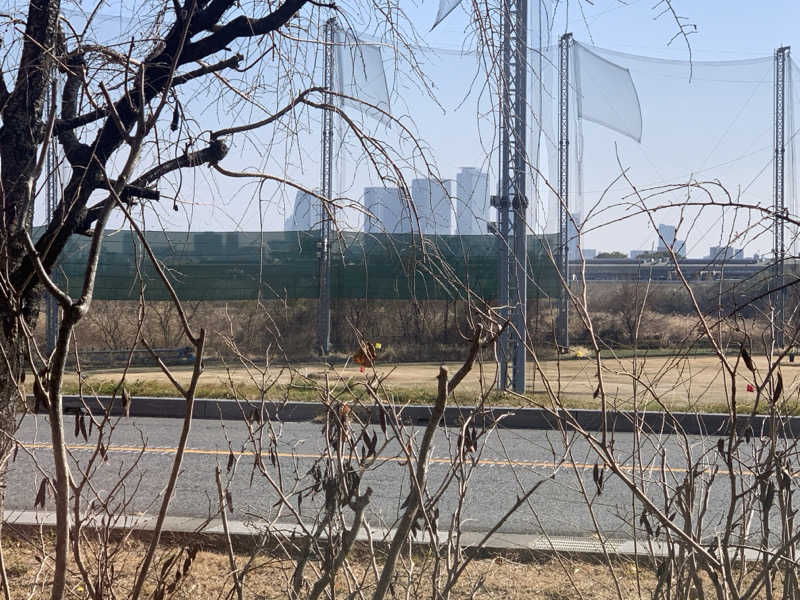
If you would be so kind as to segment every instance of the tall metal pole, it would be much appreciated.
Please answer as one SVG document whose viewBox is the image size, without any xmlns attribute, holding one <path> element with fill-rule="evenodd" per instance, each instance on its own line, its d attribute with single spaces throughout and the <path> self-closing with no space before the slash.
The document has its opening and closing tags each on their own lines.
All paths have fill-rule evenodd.
<svg viewBox="0 0 800 600">
<path fill-rule="evenodd" d="M 560 292 L 556 327 L 557 343 L 560 351 L 566 351 L 569 347 L 569 335 L 568 331 L 569 319 L 569 253 L 568 249 L 570 225 L 569 204 L 568 200 L 569 186 L 569 52 L 572 41 L 572 33 L 566 33 L 560 38 L 559 49 L 559 84 L 560 89 L 559 104 L 559 205 L 558 262 L 561 275 L 565 281 Z"/>
<path fill-rule="evenodd" d="M 514 237 L 513 253 L 514 259 L 514 289 L 512 322 L 514 337 L 513 366 L 513 390 L 518 393 L 524 393 L 526 384 L 527 284 L 527 216 L 528 200 L 526 194 L 527 148 L 527 70 L 528 66 L 527 29 L 527 0 L 516 0 L 515 35 L 513 55 L 514 65 L 514 95 L 515 101 L 513 131 L 513 176 L 512 205 L 514 213 L 513 233 Z"/>
<path fill-rule="evenodd" d="M 321 196 L 326 200 L 320 203 L 319 282 L 319 300 L 317 318 L 317 341 L 321 354 L 326 355 L 330 348 L 331 308 L 330 277 L 331 270 L 330 247 L 331 227 L 334 209 L 331 201 L 333 196 L 332 183 L 333 161 L 333 136 L 334 132 L 333 117 L 333 110 L 323 109 L 321 143 Z M 334 68 L 334 51 L 336 19 L 332 18 L 327 20 L 324 26 L 324 43 L 323 76 L 326 91 L 324 95 L 325 104 L 329 106 L 333 104 Z"/>
<path fill-rule="evenodd" d="M 784 315 L 786 294 L 784 287 L 785 242 L 784 237 L 784 220 L 786 213 L 784 194 L 785 153 L 785 71 L 789 56 L 790 47 L 781 47 L 776 50 L 775 57 L 775 111 L 774 186 L 773 247 L 774 262 L 773 301 L 775 325 L 775 343 L 781 349 L 784 345 Z"/>
<path fill-rule="evenodd" d="M 506 389 L 508 385 L 509 340 L 513 338 L 513 348 L 511 355 L 513 369 L 512 382 L 513 390 L 518 393 L 525 392 L 526 356 L 527 253 L 527 211 L 526 182 L 527 160 L 526 146 L 527 138 L 527 0 L 507 0 L 503 6 L 502 80 L 500 84 L 500 142 L 498 194 L 492 197 L 492 205 L 498 210 L 497 237 L 497 297 L 502 321 L 510 320 L 511 327 L 505 330 L 498 343 L 499 378 L 498 389 Z"/>
<path fill-rule="evenodd" d="M 48 224 L 52 219 L 58 202 L 58 152 L 55 135 L 50 140 L 47 148 L 45 168 L 46 172 L 45 195 Z M 46 322 L 45 327 L 46 349 L 49 354 L 55 348 L 59 323 L 59 308 L 55 298 L 51 293 L 45 292 L 45 314 Z M 49 111 L 54 109 L 55 101 L 48 90 L 47 101 Z M 57 77 L 57 71 L 53 69 L 52 78 Z M 52 277 L 57 281 L 55 270 Z"/>
<path fill-rule="evenodd" d="M 510 223 L 509 207 L 511 150 L 511 43 L 512 5 L 516 0 L 509 0 L 503 4 L 502 45 L 503 70 L 500 85 L 500 141 L 498 195 L 491 198 L 491 203 L 497 210 L 497 301 L 500 308 L 500 317 L 503 322 L 509 319 L 509 274 L 511 247 L 509 239 Z M 508 385 L 508 373 L 509 329 L 507 326 L 498 341 L 498 358 L 499 364 L 498 389 L 505 390 Z"/>
</svg>

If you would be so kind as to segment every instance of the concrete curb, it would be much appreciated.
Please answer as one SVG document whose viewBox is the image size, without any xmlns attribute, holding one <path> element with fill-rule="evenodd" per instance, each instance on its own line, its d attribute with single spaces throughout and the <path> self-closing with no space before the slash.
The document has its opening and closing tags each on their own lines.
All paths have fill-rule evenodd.
<svg viewBox="0 0 800 600">
<path fill-rule="evenodd" d="M 733 423 L 727 414 L 647 411 L 635 414 L 631 411 L 607 411 L 607 427 L 610 432 L 632 432 L 638 429 L 651 433 L 701 435 L 727 435 Z M 194 417 L 200 419 L 243 420 L 261 417 L 288 422 L 311 421 L 323 417 L 326 409 L 323 404 L 311 402 L 263 403 L 238 402 L 234 400 L 204 398 L 195 400 Z M 553 430 L 567 425 L 567 415 L 571 416 L 578 425 L 588 431 L 599 431 L 602 427 L 602 412 L 598 410 L 574 409 L 563 411 L 557 417 L 542 409 L 511 407 L 488 407 L 473 416 L 478 425 L 498 423 L 503 428 L 520 429 Z M 183 418 L 185 409 L 185 400 L 178 398 L 133 397 L 129 411 L 131 417 Z M 425 405 L 407 405 L 397 408 L 397 418 L 407 424 L 422 425 L 429 423 L 432 407 Z M 121 399 L 108 396 L 87 397 L 83 399 L 93 412 L 109 410 L 111 415 L 118 416 L 124 414 Z M 770 416 L 758 415 L 750 419 L 749 415 L 739 416 L 735 424 L 736 429 L 741 435 L 749 426 L 755 436 L 768 432 L 770 427 Z M 475 407 L 447 406 L 442 422 L 448 426 L 456 426 L 475 413 Z M 779 433 L 789 438 L 800 437 L 800 417 L 783 417 L 776 422 Z M 67 414 L 83 406 L 79 397 L 74 395 L 64 395 L 64 407 Z M 363 419 L 376 424 L 379 420 L 378 410 L 374 407 L 361 409 L 358 415 Z"/>
<path fill-rule="evenodd" d="M 604 554 L 603 545 L 597 537 L 557 536 L 497 532 L 479 549 L 483 552 L 516 552 L 523 551 L 549 553 L 554 552 L 575 555 L 595 556 Z M 194 517 L 166 517 L 162 531 L 166 534 L 182 536 L 198 536 L 209 540 L 224 539 L 224 530 L 220 519 L 210 521 Z M 232 542 L 236 545 L 249 546 L 267 533 L 269 537 L 300 537 L 305 534 L 300 526 L 293 524 L 275 524 L 267 532 L 251 524 L 240 521 L 229 521 L 228 525 Z M 612 555 L 625 556 L 652 556 L 658 558 L 667 556 L 669 550 L 666 543 L 658 541 L 650 542 L 609 538 L 605 540 L 605 551 Z M 15 510 L 5 510 L 4 523 L 11 529 L 26 530 L 43 528 L 52 530 L 56 523 L 55 513 L 43 511 Z M 117 531 L 135 530 L 145 534 L 154 531 L 155 516 L 125 516 L 110 528 Z M 392 538 L 394 531 L 386 528 L 371 527 L 369 537 L 363 527 L 358 533 L 355 541 L 371 543 L 380 546 Z M 477 548 L 486 534 L 482 532 L 463 531 L 460 539 L 463 549 Z M 413 539 L 412 544 L 429 545 L 429 537 L 425 535 Z M 447 532 L 439 531 L 439 544 L 447 543 Z M 757 559 L 757 553 L 750 552 L 746 559 L 753 560 Z"/>
</svg>

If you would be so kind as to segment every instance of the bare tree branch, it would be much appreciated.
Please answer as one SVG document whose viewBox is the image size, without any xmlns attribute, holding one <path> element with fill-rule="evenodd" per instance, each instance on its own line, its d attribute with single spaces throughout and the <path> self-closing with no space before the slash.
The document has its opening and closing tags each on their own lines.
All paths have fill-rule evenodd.
<svg viewBox="0 0 800 600">
<path fill-rule="evenodd" d="M 243 59 L 241 53 L 234 56 L 211 65 L 205 65 L 192 71 L 174 76 L 172 84 L 175 86 L 181 85 L 187 82 L 205 75 L 218 72 L 230 68 L 236 68 Z"/>
<path fill-rule="evenodd" d="M 140 176 L 133 183 L 134 186 L 143 187 L 156 181 L 165 175 L 173 171 L 184 168 L 196 167 L 204 164 L 215 165 L 227 155 L 229 148 L 225 141 L 214 136 L 208 146 L 200 150 L 192 152 L 186 152 L 182 155 L 176 158 L 156 166 Z"/>
</svg>

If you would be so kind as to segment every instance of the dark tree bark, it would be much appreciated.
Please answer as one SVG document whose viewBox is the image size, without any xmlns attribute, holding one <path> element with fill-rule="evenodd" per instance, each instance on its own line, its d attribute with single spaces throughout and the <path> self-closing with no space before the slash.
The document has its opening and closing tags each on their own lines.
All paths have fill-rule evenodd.
<svg viewBox="0 0 800 600">
<path fill-rule="evenodd" d="M 14 85 L 10 92 L 6 86 L 5 73 L 0 73 L 0 102 L 2 121 L 0 128 L 0 202 L 3 210 L 0 226 L 0 353 L 0 429 L 4 434 L 0 438 L 0 516 L 4 507 L 5 493 L 5 467 L 12 447 L 11 438 L 16 429 L 16 412 L 25 398 L 22 392 L 25 349 L 25 340 L 21 330 L 23 324 L 35 329 L 42 289 L 32 285 L 26 294 L 20 294 L 14 283 L 25 253 L 24 235 L 32 226 L 34 193 L 37 176 L 37 151 L 45 133 L 42 119 L 53 54 L 57 19 L 60 5 L 58 1 L 38 0 L 29 4 L 23 47 Z"/>
</svg>

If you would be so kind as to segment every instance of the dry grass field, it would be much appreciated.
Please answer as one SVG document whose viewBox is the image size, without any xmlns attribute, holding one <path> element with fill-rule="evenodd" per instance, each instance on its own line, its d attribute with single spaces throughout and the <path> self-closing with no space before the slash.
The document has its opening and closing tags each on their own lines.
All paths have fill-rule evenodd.
<svg viewBox="0 0 800 600">
<path fill-rule="evenodd" d="M 525 556 L 482 558 L 472 562 L 455 588 L 452 598 L 494 598 L 566 600 L 619 598 L 608 567 L 598 562 L 588 562 L 565 556 L 557 558 L 526 554 Z M 35 600 L 49 598 L 52 562 L 49 558 L 43 561 L 39 544 L 30 545 L 30 541 L 4 536 L 4 548 L 11 595 Z M 186 577 L 182 578 L 171 599 L 182 600 L 231 597 L 230 565 L 227 556 L 211 547 L 199 551 Z M 265 554 L 256 558 L 244 583 L 245 598 L 264 599 L 287 598 L 287 585 L 294 567 L 292 562 Z M 655 579 L 651 568 L 638 568 L 630 560 L 615 561 L 614 570 L 619 582 L 623 599 L 647 597 L 653 588 Z M 420 597 L 430 584 L 430 562 L 423 556 L 416 556 L 413 577 L 403 576 L 401 568 L 394 587 L 397 597 Z M 124 543 L 116 560 L 117 593 L 130 589 L 133 578 L 133 569 L 146 548 L 143 542 L 133 539 Z M 352 573 L 360 580 L 373 581 L 371 563 L 367 555 L 357 551 L 349 564 Z M 70 572 L 67 597 L 87 598 L 87 592 L 76 572 Z M 348 587 L 344 576 L 337 578 L 337 590 L 345 598 Z M 171 548 L 163 543 L 162 552 L 179 551 L 179 547 Z M 241 555 L 236 557 L 239 565 L 244 565 L 248 557 Z M 152 593 L 154 585 L 150 583 L 145 590 L 145 597 Z M 314 565 L 310 564 L 307 570 L 312 578 Z M 637 583 L 642 595 L 637 592 Z"/>
<path fill-rule="evenodd" d="M 268 389 L 266 396 L 272 399 L 288 397 L 293 400 L 316 400 L 321 387 L 348 385 L 358 394 L 359 384 L 365 377 L 380 376 L 398 402 L 428 402 L 434 393 L 439 363 L 384 364 L 379 361 L 374 368 L 362 373 L 356 364 L 340 365 L 327 368 L 323 365 L 305 364 L 289 367 L 273 366 L 267 370 L 234 366 L 208 366 L 201 378 L 198 395 L 202 397 L 234 397 L 259 399 L 262 391 Z M 725 411 L 731 397 L 731 384 L 715 356 L 673 357 L 669 356 L 641 357 L 635 358 L 603 358 L 600 372 L 610 407 L 622 409 L 633 408 L 657 410 L 665 407 L 671 410 Z M 494 363 L 477 364 L 457 391 L 456 402 L 474 404 L 483 392 L 490 403 L 510 405 L 549 405 L 553 396 L 557 396 L 565 406 L 576 408 L 590 408 L 600 406 L 594 394 L 598 384 L 597 365 L 592 358 L 573 358 L 565 360 L 550 360 L 528 366 L 528 393 L 525 397 L 491 392 L 497 371 Z M 134 368 L 126 374 L 126 387 L 134 395 L 176 395 L 166 377 L 155 368 Z M 742 410 L 751 410 L 757 394 L 748 391 L 748 383 L 757 389 L 767 371 L 767 359 L 763 357 L 753 357 L 757 368 L 755 377 L 740 363 L 736 380 L 736 401 Z M 96 370 L 83 372 L 82 382 L 84 393 L 112 394 L 120 380 L 122 370 Z M 783 410 L 794 413 L 798 408 L 798 379 L 800 363 L 787 363 L 781 367 L 784 384 Z M 190 375 L 189 367 L 174 367 L 173 372 L 179 381 L 188 382 Z M 74 373 L 66 380 L 65 393 L 78 391 L 78 377 Z M 459 367 L 458 363 L 447 363 L 451 374 Z M 768 410 L 763 396 L 758 410 Z M 736 355 L 728 358 L 735 363 Z"/>
</svg>

